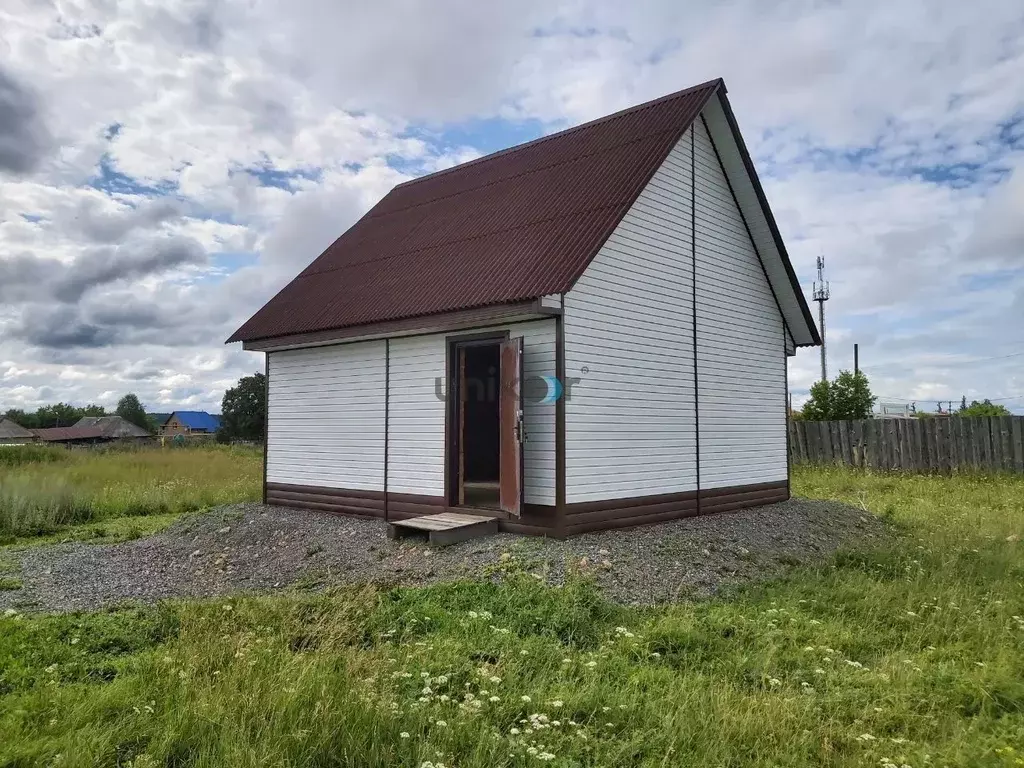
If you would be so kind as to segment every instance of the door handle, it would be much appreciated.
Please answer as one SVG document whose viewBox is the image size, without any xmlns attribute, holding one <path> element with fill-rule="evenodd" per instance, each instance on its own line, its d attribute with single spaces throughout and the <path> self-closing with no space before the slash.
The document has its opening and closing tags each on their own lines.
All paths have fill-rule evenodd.
<svg viewBox="0 0 1024 768">
<path fill-rule="evenodd" d="M 525 443 L 527 439 L 524 422 L 524 416 L 522 410 L 517 411 L 517 418 L 515 428 L 516 439 L 521 443 Z"/>
</svg>

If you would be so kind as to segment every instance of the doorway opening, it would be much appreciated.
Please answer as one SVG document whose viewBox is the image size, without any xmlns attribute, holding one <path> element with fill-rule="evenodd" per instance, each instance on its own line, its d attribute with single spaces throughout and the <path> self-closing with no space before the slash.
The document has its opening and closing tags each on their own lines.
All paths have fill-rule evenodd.
<svg viewBox="0 0 1024 768">
<path fill-rule="evenodd" d="M 484 510 L 483 514 L 498 512 L 518 517 L 522 510 L 524 468 L 522 444 L 525 440 L 521 383 L 523 371 L 523 337 L 509 338 L 507 331 L 450 339 L 448 348 L 449 386 L 446 414 L 446 501 L 449 506 L 463 507 L 469 512 Z"/>
<path fill-rule="evenodd" d="M 460 386 L 459 411 L 460 455 L 459 478 L 459 503 L 466 506 L 499 509 L 500 498 L 500 342 L 462 346 L 459 348 Z"/>
</svg>

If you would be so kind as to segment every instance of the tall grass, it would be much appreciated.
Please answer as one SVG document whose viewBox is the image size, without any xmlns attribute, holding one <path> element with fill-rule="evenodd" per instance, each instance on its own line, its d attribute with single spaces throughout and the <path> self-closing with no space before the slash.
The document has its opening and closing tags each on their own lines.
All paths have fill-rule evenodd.
<svg viewBox="0 0 1024 768">
<path fill-rule="evenodd" d="M 67 460 L 70 455 L 66 449 L 49 445 L 25 444 L 23 445 L 0 445 L 0 469 L 8 467 L 15 467 L 27 464 L 60 462 Z"/>
<path fill-rule="evenodd" d="M 155 448 L 124 452 L 58 451 L 63 456 L 54 462 L 48 453 L 40 454 L 44 459 L 0 468 L 0 540 L 57 532 L 72 524 L 120 517 L 188 512 L 215 505 L 259 498 L 262 458 L 259 450 L 212 446 L 185 449 Z"/>
<path fill-rule="evenodd" d="M 467 582 L 420 589 L 355 588 L 332 593 L 169 604 L 153 609 L 76 616 L 0 619 L 0 764 L 252 766 L 626 766 L 1012 766 L 1024 764 L 1024 554 L 1014 537 L 1024 521 L 1020 480 L 885 477 L 839 470 L 799 471 L 794 482 L 800 491 L 847 500 L 891 518 L 905 534 L 893 547 L 846 553 L 824 567 L 796 569 L 788 578 L 712 600 L 644 610 L 609 605 L 584 580 L 549 589 L 508 558 L 500 584 Z"/>
</svg>

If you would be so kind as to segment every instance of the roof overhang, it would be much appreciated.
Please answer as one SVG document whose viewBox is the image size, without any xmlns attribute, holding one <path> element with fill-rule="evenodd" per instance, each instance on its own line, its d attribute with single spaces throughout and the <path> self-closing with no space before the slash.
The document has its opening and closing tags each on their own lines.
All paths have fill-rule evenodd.
<svg viewBox="0 0 1024 768">
<path fill-rule="evenodd" d="M 788 331 L 796 347 L 819 346 L 821 338 L 798 280 L 750 156 L 740 133 L 723 85 L 704 108 L 702 114 L 759 256 Z"/>
<path fill-rule="evenodd" d="M 372 340 L 379 339 L 440 333 L 548 318 L 561 314 L 561 297 L 545 296 L 533 300 L 488 306 L 452 312 L 394 320 L 330 330 L 290 335 L 243 342 L 243 350 L 267 352 Z"/>
</svg>

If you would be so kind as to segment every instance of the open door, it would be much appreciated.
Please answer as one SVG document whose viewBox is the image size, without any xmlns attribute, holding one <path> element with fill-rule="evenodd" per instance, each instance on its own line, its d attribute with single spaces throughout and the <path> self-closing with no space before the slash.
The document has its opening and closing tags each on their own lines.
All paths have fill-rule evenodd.
<svg viewBox="0 0 1024 768">
<path fill-rule="evenodd" d="M 499 414 L 500 426 L 500 484 L 499 501 L 501 510 L 515 516 L 521 515 L 523 488 L 523 458 L 522 443 L 525 437 L 524 432 L 522 397 L 523 339 L 519 337 L 503 341 L 500 347 L 500 407 Z"/>
</svg>

